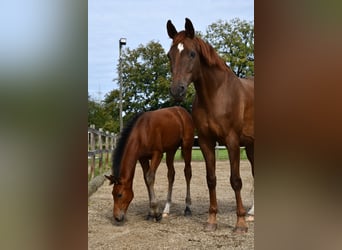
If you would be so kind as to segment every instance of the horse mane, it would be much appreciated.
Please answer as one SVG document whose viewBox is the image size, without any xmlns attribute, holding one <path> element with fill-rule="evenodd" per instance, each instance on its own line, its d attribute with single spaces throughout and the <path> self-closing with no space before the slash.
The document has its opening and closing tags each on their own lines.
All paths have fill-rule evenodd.
<svg viewBox="0 0 342 250">
<path fill-rule="evenodd" d="M 208 66 L 218 66 L 220 69 L 225 70 L 230 70 L 230 69 L 223 59 L 222 59 L 211 45 L 200 38 L 196 36 L 193 39 L 196 45 L 197 45 L 197 49 L 199 50 L 201 55 L 205 62 Z M 184 40 L 187 36 L 185 31 L 181 31 L 175 36 L 173 40 L 173 44 L 177 44 L 184 41 Z"/>
<path fill-rule="evenodd" d="M 113 177 L 117 180 L 119 180 L 120 174 L 120 168 L 121 162 L 126 144 L 129 136 L 133 128 L 137 121 L 141 116 L 145 112 L 141 112 L 134 115 L 134 116 L 127 124 L 123 129 L 120 135 L 119 139 L 113 152 L 112 159 L 112 173 Z"/>
</svg>

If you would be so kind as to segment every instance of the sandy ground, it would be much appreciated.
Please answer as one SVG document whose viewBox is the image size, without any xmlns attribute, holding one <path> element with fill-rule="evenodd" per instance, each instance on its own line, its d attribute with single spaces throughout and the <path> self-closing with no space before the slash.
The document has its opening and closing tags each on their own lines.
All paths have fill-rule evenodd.
<svg viewBox="0 0 342 250">
<path fill-rule="evenodd" d="M 191 183 L 192 211 L 192 217 L 185 217 L 183 213 L 185 206 L 185 181 L 183 171 L 184 162 L 175 163 L 176 174 L 175 179 L 172 204 L 169 217 L 163 218 L 161 222 L 145 221 L 149 209 L 149 205 L 147 190 L 143 178 L 141 167 L 137 165 L 133 187 L 135 196 L 127 211 L 127 220 L 123 226 L 115 226 L 112 215 L 113 201 L 111 193 L 112 189 L 107 180 L 88 200 L 88 249 L 244 249 L 249 250 L 254 249 L 254 222 L 247 222 L 249 228 L 247 233 L 238 236 L 232 232 L 236 222 L 235 202 L 234 193 L 229 182 L 230 171 L 229 162 L 217 162 L 216 172 L 217 178 L 217 195 L 219 210 L 217 215 L 218 227 L 215 232 L 204 232 L 203 228 L 208 216 L 209 196 L 206 180 L 205 162 L 192 162 L 192 171 L 193 175 Z M 253 181 L 249 161 L 241 161 L 241 176 L 243 181 L 242 196 L 244 205 L 247 211 L 251 206 L 253 199 L 252 187 Z M 155 187 L 155 191 L 158 198 L 161 211 L 164 207 L 167 193 L 167 167 L 163 161 L 157 171 Z"/>
</svg>

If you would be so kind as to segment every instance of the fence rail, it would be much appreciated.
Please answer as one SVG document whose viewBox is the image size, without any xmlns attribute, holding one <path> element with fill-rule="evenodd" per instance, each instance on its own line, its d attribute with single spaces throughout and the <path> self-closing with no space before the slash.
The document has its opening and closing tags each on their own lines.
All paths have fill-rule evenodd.
<svg viewBox="0 0 342 250">
<path fill-rule="evenodd" d="M 106 168 L 109 164 L 109 159 L 110 155 L 116 144 L 116 140 L 117 136 L 113 133 L 105 131 L 101 128 L 95 130 L 95 125 L 91 125 L 88 129 L 88 159 L 90 159 L 90 166 L 88 163 L 88 176 L 89 180 L 95 176 L 96 160 L 98 158 L 98 169 L 99 171 L 105 166 Z M 104 164 L 103 162 L 104 159 Z"/>
</svg>

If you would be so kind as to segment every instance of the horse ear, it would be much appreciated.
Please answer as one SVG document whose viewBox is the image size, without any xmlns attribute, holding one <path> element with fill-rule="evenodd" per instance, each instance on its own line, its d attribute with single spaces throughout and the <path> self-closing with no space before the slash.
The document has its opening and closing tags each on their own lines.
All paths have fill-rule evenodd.
<svg viewBox="0 0 342 250">
<path fill-rule="evenodd" d="M 176 35 L 178 33 L 175 27 L 172 23 L 171 20 L 168 20 L 167 25 L 167 31 L 170 38 L 173 39 Z"/>
<path fill-rule="evenodd" d="M 186 34 L 189 38 L 193 39 L 195 34 L 194 28 L 192 23 L 190 19 L 186 18 L 185 19 L 185 28 Z"/>
<path fill-rule="evenodd" d="M 115 183 L 115 179 L 113 175 L 107 176 L 108 175 L 103 175 L 110 181 L 109 185 L 111 185 Z"/>
</svg>

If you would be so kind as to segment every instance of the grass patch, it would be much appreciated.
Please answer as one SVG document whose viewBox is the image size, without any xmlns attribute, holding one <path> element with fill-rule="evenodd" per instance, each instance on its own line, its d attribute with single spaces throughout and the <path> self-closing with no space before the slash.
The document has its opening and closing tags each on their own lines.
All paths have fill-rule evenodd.
<svg viewBox="0 0 342 250">
<path fill-rule="evenodd" d="M 217 149 L 216 151 L 215 149 L 216 159 L 217 160 L 227 160 L 229 159 L 228 155 L 228 151 L 225 149 Z M 202 153 L 200 149 L 193 149 L 192 152 L 192 161 L 204 161 L 204 158 Z M 244 148 L 240 148 L 240 159 L 244 159 L 243 160 L 247 159 L 246 153 Z M 175 157 L 175 161 L 183 161 L 182 157 L 181 156 L 181 151 L 179 150 L 177 150 Z M 164 152 L 163 160 L 167 159 L 166 158 L 165 154 Z"/>
</svg>

